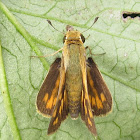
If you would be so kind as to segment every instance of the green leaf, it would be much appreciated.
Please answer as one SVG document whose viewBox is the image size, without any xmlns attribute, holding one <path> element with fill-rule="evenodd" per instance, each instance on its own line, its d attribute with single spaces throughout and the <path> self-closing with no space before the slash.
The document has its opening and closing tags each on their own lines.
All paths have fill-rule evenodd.
<svg viewBox="0 0 140 140">
<path fill-rule="evenodd" d="M 44 117 L 37 113 L 35 104 L 37 94 L 49 67 L 56 57 L 61 56 L 60 53 L 50 57 L 42 58 L 30 57 L 33 56 L 40 56 L 53 53 L 57 50 L 63 47 L 62 38 L 63 40 L 63 35 L 52 28 L 46 21 L 46 19 L 51 20 L 56 29 L 64 31 L 67 24 L 74 26 L 74 28 L 82 32 L 92 25 L 95 17 L 99 16 L 99 19 L 93 27 L 84 33 L 84 35 L 87 39 L 84 46 L 89 46 L 94 54 L 99 54 L 106 53 L 103 55 L 95 55 L 93 57 L 99 68 L 112 94 L 113 100 L 113 109 L 111 113 L 104 117 L 95 117 L 95 122 L 98 134 L 98 139 L 103 140 L 140 140 L 140 57 L 140 41 L 139 37 L 140 29 L 140 23 L 139 18 L 123 20 L 122 15 L 122 11 L 139 12 L 140 3 L 133 1 L 104 0 L 100 1 L 87 0 L 65 1 L 23 0 L 3 0 L 0 3 L 0 37 L 2 49 L 2 55 L 0 59 L 3 57 L 4 65 L 6 73 L 6 78 L 0 73 L 0 82 L 1 87 L 0 94 L 0 139 L 5 140 L 14 139 L 18 139 L 29 140 L 42 140 L 49 139 L 70 140 L 77 139 L 84 140 L 86 139 L 91 140 L 95 138 L 88 130 L 84 123 L 80 119 L 73 121 L 70 117 L 65 121 L 63 122 L 57 132 L 47 137 L 47 130 L 50 119 Z M 3 87 L 5 87 L 8 96 L 6 97 L 2 95 L 3 91 Z M 7 78 L 8 87 L 3 81 Z M 1 71 L 2 60 L 0 66 Z M 8 92 L 8 88 L 9 86 L 9 95 Z"/>
</svg>

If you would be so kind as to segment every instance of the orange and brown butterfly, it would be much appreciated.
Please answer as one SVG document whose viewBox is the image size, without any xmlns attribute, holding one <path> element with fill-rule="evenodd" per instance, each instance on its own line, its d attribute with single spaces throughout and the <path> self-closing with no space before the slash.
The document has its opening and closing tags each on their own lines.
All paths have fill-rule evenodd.
<svg viewBox="0 0 140 140">
<path fill-rule="evenodd" d="M 59 127 L 62 121 L 66 119 L 69 113 L 72 119 L 77 119 L 80 113 L 82 119 L 90 131 L 96 136 L 97 134 L 96 128 L 94 122 L 94 116 L 106 115 L 107 113 L 111 111 L 112 107 L 112 98 L 110 92 L 105 83 L 96 65 L 90 56 L 86 61 L 86 49 L 83 44 L 85 40 L 84 36 L 78 31 L 73 29 L 71 26 L 67 26 L 67 31 L 64 37 L 64 45 L 62 54 L 62 58 L 57 58 L 51 66 L 47 76 L 42 85 L 38 94 L 37 99 L 37 103 L 36 101 L 38 111 L 45 116 L 50 116 L 51 119 L 48 130 L 48 134 L 54 133 Z"/>
</svg>

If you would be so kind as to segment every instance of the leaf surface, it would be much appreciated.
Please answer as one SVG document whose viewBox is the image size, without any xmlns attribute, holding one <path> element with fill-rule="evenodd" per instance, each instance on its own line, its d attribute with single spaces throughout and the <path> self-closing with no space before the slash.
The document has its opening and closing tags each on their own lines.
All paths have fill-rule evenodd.
<svg viewBox="0 0 140 140">
<path fill-rule="evenodd" d="M 53 140 L 57 139 L 62 140 L 86 140 L 84 139 L 93 140 L 94 136 L 90 133 L 85 125 L 80 118 L 74 121 L 69 118 L 62 123 L 58 131 L 52 135 L 47 136 L 47 131 L 50 119 L 44 117 L 37 113 L 35 104 L 37 94 L 49 67 L 56 57 L 61 57 L 61 53 L 45 58 L 41 58 L 29 57 L 32 56 L 39 56 L 53 53 L 57 50 L 63 47 L 62 38 L 63 40 L 63 35 L 52 28 L 46 21 L 48 18 L 58 30 L 63 31 L 67 24 L 74 26 L 74 28 L 82 32 L 92 25 L 95 17 L 99 16 L 99 19 L 94 26 L 84 33 L 86 38 L 85 46 L 89 46 L 93 54 L 99 54 L 106 53 L 103 55 L 95 55 L 93 57 L 99 68 L 112 94 L 113 100 L 113 111 L 105 117 L 96 117 L 95 122 L 98 134 L 98 139 L 103 140 L 140 140 L 140 58 L 140 23 L 139 18 L 122 20 L 122 11 L 133 11 L 137 12 L 139 10 L 140 4 L 136 1 L 101 0 L 103 1 L 94 0 L 57 1 L 33 0 L 2 0 L 0 3 L 0 37 L 2 48 L 2 52 L 9 90 L 12 106 L 18 130 L 23 140 Z M 9 117 L 5 109 L 5 105 L 2 94 L 0 91 L 0 139 L 4 140 L 13 139 L 13 134 L 7 118 Z M 2 5 L 3 3 L 6 9 L 4 9 Z M 8 7 L 9 11 L 6 10 Z"/>
</svg>

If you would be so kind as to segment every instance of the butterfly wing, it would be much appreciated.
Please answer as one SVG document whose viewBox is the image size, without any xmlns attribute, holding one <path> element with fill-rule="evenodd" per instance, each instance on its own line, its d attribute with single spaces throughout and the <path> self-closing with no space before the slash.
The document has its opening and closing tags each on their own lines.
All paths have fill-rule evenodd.
<svg viewBox="0 0 140 140">
<path fill-rule="evenodd" d="M 90 56 L 87 60 L 87 66 L 86 64 L 87 72 L 87 77 L 88 89 L 88 93 L 91 106 L 91 107 L 93 111 L 93 115 L 99 116 L 100 115 L 104 115 L 111 111 L 112 107 L 112 98 L 110 92 L 103 79 L 96 65 L 91 57 Z"/>
<path fill-rule="evenodd" d="M 51 66 L 48 74 L 42 85 L 38 94 L 36 103 L 38 111 L 42 114 L 46 116 L 52 116 L 53 111 L 56 104 L 57 96 L 58 96 L 58 92 L 60 80 L 60 72 L 61 62 L 61 58 L 57 58 L 53 63 Z"/>
<path fill-rule="evenodd" d="M 67 99 L 67 97 L 66 90 L 62 90 L 60 94 L 58 95 L 58 99 L 56 105 L 54 109 L 54 112 L 53 112 L 51 120 L 49 126 L 48 131 L 48 135 L 54 133 L 60 126 L 62 121 L 65 120 L 68 114 Z"/>
<path fill-rule="evenodd" d="M 92 111 L 89 100 L 88 95 L 83 89 L 81 99 L 81 116 L 82 120 L 83 120 L 90 131 L 91 131 L 96 137 L 97 133 L 95 125 L 93 116 Z"/>
<path fill-rule="evenodd" d="M 83 88 L 81 96 L 81 109 L 80 114 L 81 112 L 81 118 L 85 123 L 88 128 L 91 132 L 92 133 L 96 136 L 97 134 L 95 125 L 92 111 L 88 95 L 87 79 L 86 68 L 86 60 L 84 55 L 80 55 L 81 59 L 80 57 L 81 63 L 80 61 L 82 74 Z M 81 50 L 82 53 L 80 54 L 84 54 L 85 53 L 84 50 Z"/>
<path fill-rule="evenodd" d="M 65 120 L 68 114 L 68 107 L 67 98 L 67 94 L 65 88 L 65 75 L 64 62 L 62 57 L 61 69 L 60 74 L 60 83 L 59 88 L 58 95 L 55 108 L 54 109 L 51 120 L 49 126 L 48 130 L 48 134 L 51 134 L 55 132 L 59 127 L 62 121 Z"/>
</svg>

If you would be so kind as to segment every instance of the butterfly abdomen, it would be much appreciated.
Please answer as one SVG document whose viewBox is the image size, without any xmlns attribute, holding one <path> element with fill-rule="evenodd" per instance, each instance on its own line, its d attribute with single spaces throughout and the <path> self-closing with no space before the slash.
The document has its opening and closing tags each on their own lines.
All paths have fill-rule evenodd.
<svg viewBox="0 0 140 140">
<path fill-rule="evenodd" d="M 81 99 L 82 83 L 82 75 L 80 69 L 79 70 L 77 66 L 75 66 L 75 67 L 67 69 L 66 76 L 66 84 L 65 86 L 67 94 L 68 100 L 68 108 L 71 118 L 75 119 L 79 116 Z"/>
<path fill-rule="evenodd" d="M 79 97 L 82 97 L 78 94 L 77 93 L 79 92 L 70 92 L 68 96 L 68 106 L 70 115 L 72 119 L 76 119 L 79 115 L 80 109 L 80 102 L 81 98 Z"/>
<path fill-rule="evenodd" d="M 81 95 L 82 81 L 81 82 L 77 82 L 80 80 L 78 80 L 80 76 L 81 75 L 76 76 L 77 79 L 76 79 L 73 77 L 72 77 L 67 80 L 66 81 L 66 89 L 68 97 L 68 107 L 71 118 L 75 119 L 79 116 L 80 108 Z M 70 80 L 73 80 L 71 79 L 75 79 L 71 84 L 71 86 L 68 85 L 70 84 L 68 84 Z"/>
</svg>

